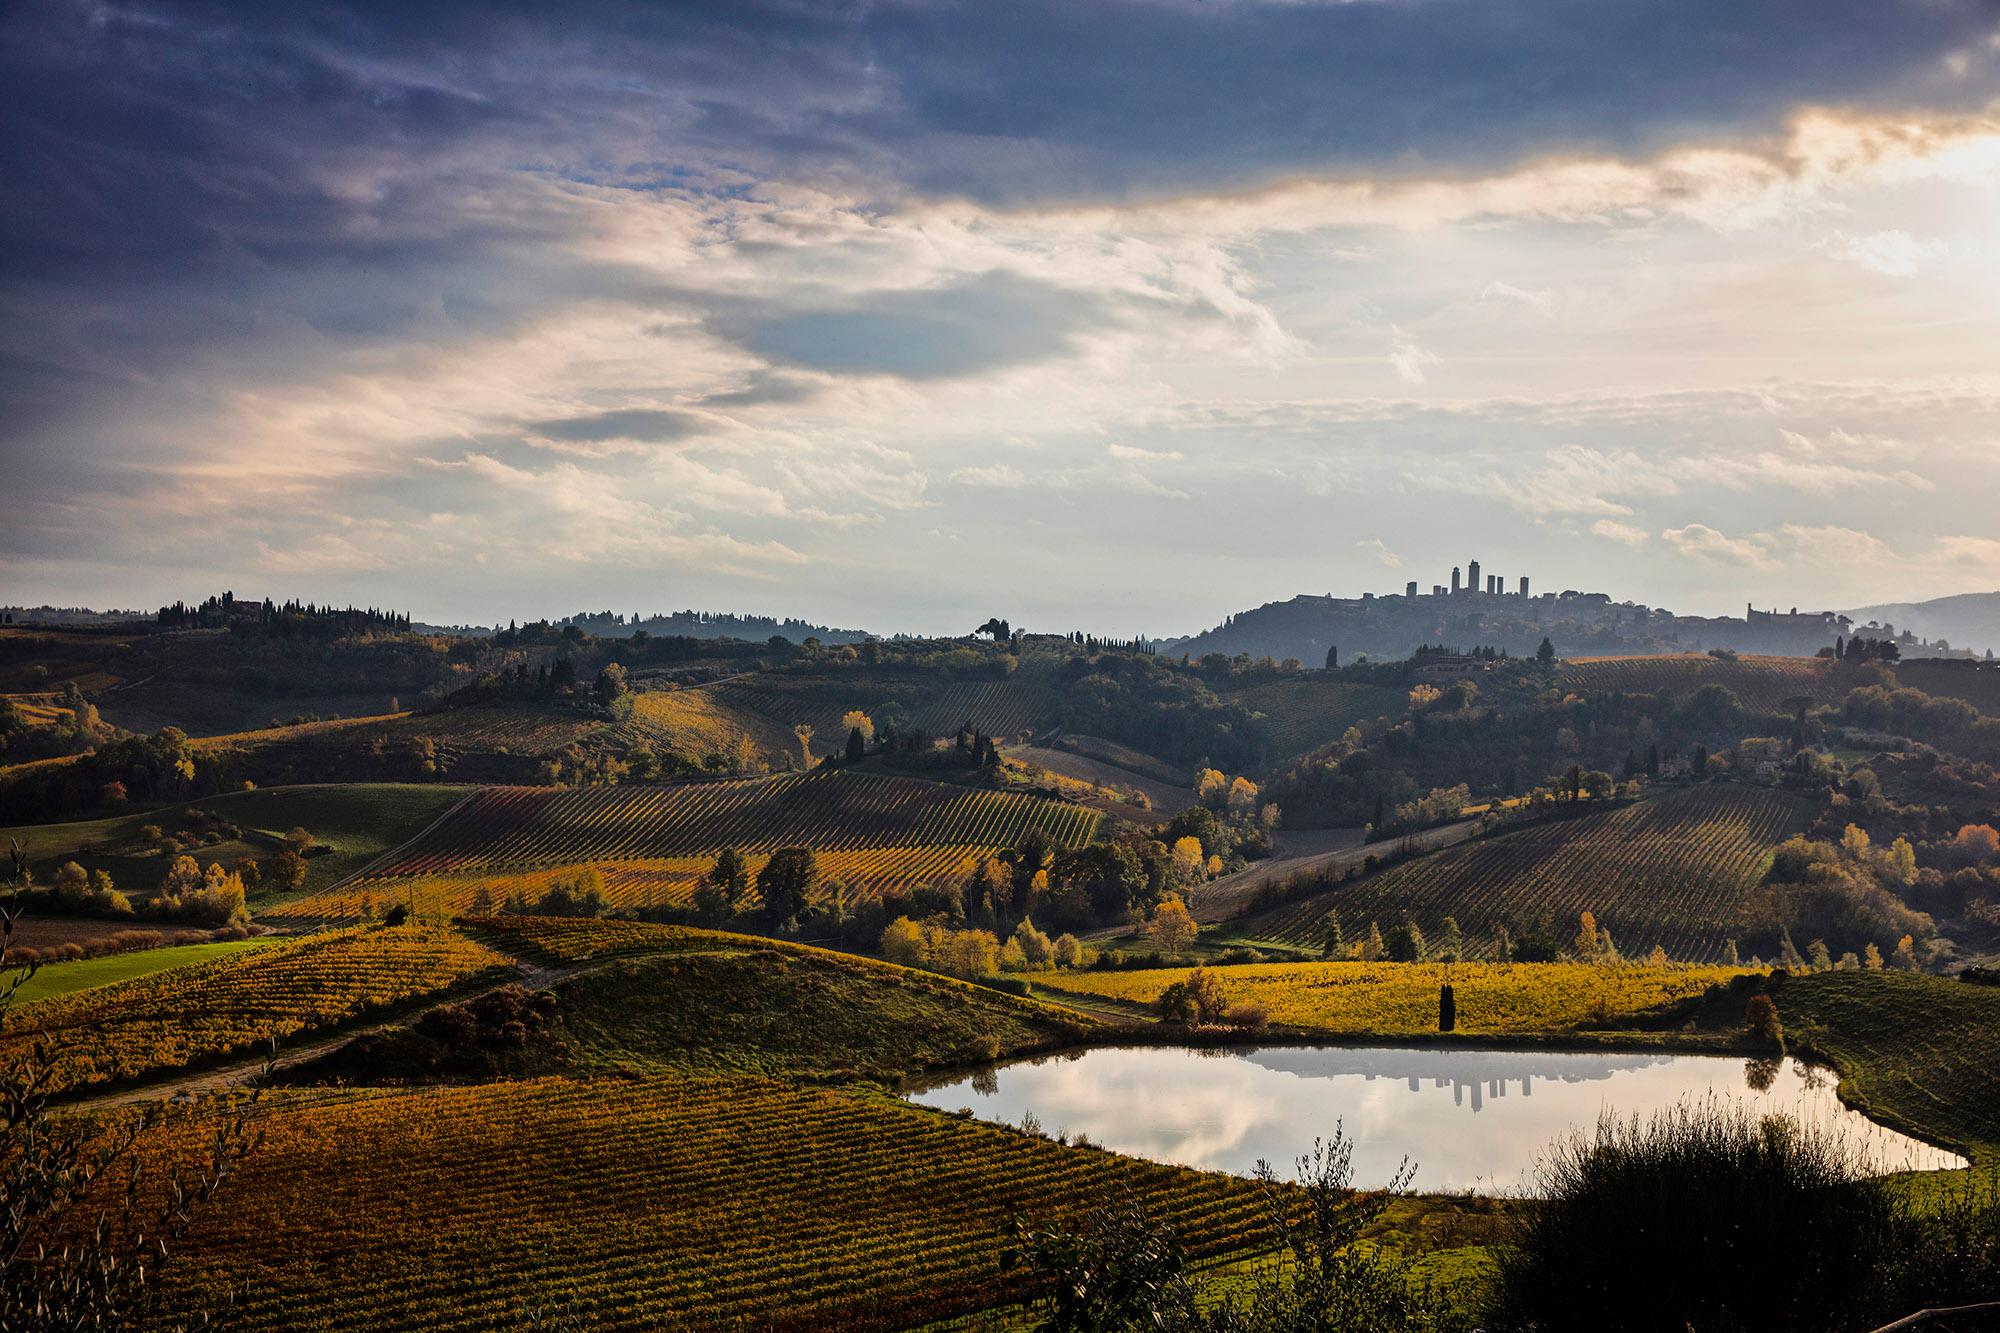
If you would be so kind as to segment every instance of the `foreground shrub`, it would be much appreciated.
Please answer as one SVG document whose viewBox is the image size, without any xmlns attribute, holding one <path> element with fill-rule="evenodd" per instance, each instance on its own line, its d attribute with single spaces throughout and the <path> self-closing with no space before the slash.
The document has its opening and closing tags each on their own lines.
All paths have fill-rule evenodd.
<svg viewBox="0 0 2000 1333">
<path fill-rule="evenodd" d="M 1623 1329 L 1724 1333 L 1738 1329 L 1865 1327 L 1924 1306 L 1975 1298 L 2000 1283 L 1991 1260 L 2000 1252 L 2000 1214 L 1992 1189 L 1913 1204 L 1851 1159 L 1839 1137 L 1779 1117 L 1755 1118 L 1738 1106 L 1707 1102 L 1672 1108 L 1644 1121 L 1601 1120 L 1594 1136 L 1576 1135 L 1555 1145 L 1539 1171 L 1541 1202 L 1527 1211 L 1513 1244 L 1501 1253 L 1489 1327 L 1519 1330 Z"/>
</svg>

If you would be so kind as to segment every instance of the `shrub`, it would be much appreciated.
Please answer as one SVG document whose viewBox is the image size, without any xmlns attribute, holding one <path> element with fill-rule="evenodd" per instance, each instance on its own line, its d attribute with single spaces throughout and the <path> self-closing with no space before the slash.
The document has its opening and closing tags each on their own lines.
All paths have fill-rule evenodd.
<svg viewBox="0 0 2000 1333">
<path fill-rule="evenodd" d="M 1244 1002 L 1229 1007 L 1222 1018 L 1228 1026 L 1254 1032 L 1263 1032 L 1269 1025 L 1269 1013 L 1265 1006 L 1252 1002 Z"/>
<path fill-rule="evenodd" d="M 1593 1136 L 1576 1135 L 1555 1145 L 1539 1170 L 1542 1202 L 1524 1214 L 1513 1243 L 1501 1252 L 1490 1327 L 1544 1330 L 1619 1328 L 1670 1331 L 1848 1327 L 1877 1300 L 1876 1276 L 1892 1256 L 1896 1213 L 1886 1189 L 1858 1175 L 1837 1138 L 1777 1117 L 1755 1119 L 1742 1109 L 1710 1102 L 1673 1107 L 1645 1121 L 1602 1119 Z"/>
<path fill-rule="evenodd" d="M 1172 983 L 1163 989 L 1154 1006 L 1164 1021 L 1174 1022 L 1190 1028 L 1215 1023 L 1221 1020 L 1226 1010 L 1226 1002 L 1220 984 L 1212 974 L 1202 968 L 1194 968 L 1184 980 Z"/>
<path fill-rule="evenodd" d="M 1768 1045 L 1781 1049 L 1784 1045 L 1784 1034 L 1782 1024 L 1774 1001 L 1767 994 L 1759 994 L 1751 997 L 1746 1006 L 1744 1029 L 1754 1038 Z"/>
</svg>

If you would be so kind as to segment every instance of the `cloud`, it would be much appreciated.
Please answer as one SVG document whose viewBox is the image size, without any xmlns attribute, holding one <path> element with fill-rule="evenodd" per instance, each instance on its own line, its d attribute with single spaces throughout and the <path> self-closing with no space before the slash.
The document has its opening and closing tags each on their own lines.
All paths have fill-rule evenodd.
<svg viewBox="0 0 2000 1333">
<path fill-rule="evenodd" d="M 1644 529 L 1608 518 L 1596 520 L 1589 529 L 1595 535 L 1633 547 L 1643 546 L 1650 538 L 1650 534 Z"/>
<path fill-rule="evenodd" d="M 1755 541 L 1728 537 L 1720 531 L 1699 523 L 1666 529 L 1659 534 L 1665 542 L 1683 555 L 1699 563 L 1715 567 L 1763 568 L 1770 563 L 1769 550 Z"/>
<path fill-rule="evenodd" d="M 1388 548 L 1385 542 L 1378 537 L 1359 540 L 1356 545 L 1372 553 L 1379 564 L 1388 569 L 1400 569 L 1403 563 L 1402 558 Z"/>
<path fill-rule="evenodd" d="M 1115 460 L 1133 462 L 1154 462 L 1177 461 L 1183 457 L 1182 452 L 1175 450 L 1157 450 L 1121 444 L 1112 444 L 1107 446 L 1108 455 Z"/>
<path fill-rule="evenodd" d="M 1425 367 L 1436 364 L 1439 358 L 1422 346 L 1415 336 L 1398 329 L 1392 331 L 1388 359 L 1399 380 L 1408 385 L 1419 385 L 1425 382 Z"/>
<path fill-rule="evenodd" d="M 1900 277 L 1914 276 L 1943 252 L 1943 244 L 1933 241 L 1919 241 L 1904 230 L 1893 229 L 1859 236 L 1842 235 L 1829 249 L 1838 256 L 1871 271 L 1887 276 Z"/>
<path fill-rule="evenodd" d="M 953 482 L 965 486 L 994 489 L 1017 489 L 1027 485 L 1027 478 L 1020 470 L 1009 465 L 998 465 L 963 467 L 954 471 L 950 478 Z"/>
<path fill-rule="evenodd" d="M 698 415 L 677 410 L 632 408 L 591 413 L 577 416 L 547 419 L 526 424 L 530 433 L 547 440 L 577 443 L 599 443 L 611 441 L 631 441 L 645 443 L 664 443 L 683 439 L 701 429 L 706 422 Z"/>
<path fill-rule="evenodd" d="M 772 360 L 835 374 L 884 374 L 923 380 L 1033 364 L 1071 351 L 1079 334 L 1108 322 L 1111 313 L 1102 298 L 1003 273 L 988 273 L 940 290 L 873 292 L 835 309 L 794 313 L 752 322 L 742 338 L 748 349 Z"/>
</svg>

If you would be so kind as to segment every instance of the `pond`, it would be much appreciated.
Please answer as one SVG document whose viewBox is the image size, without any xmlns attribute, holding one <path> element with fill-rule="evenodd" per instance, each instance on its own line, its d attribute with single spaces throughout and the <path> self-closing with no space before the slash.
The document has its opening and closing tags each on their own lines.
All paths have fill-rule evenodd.
<svg viewBox="0 0 2000 1333">
<path fill-rule="evenodd" d="M 1405 1157 L 1415 1165 L 1417 1190 L 1532 1193 L 1535 1164 L 1551 1143 L 1571 1130 L 1591 1130 L 1605 1111 L 1626 1118 L 1709 1097 L 1739 1101 L 1755 1114 L 1782 1114 L 1836 1131 L 1858 1162 L 1878 1172 L 1961 1167 L 1963 1158 L 1887 1129 L 1839 1103 L 1832 1073 L 1801 1061 L 1667 1053 L 1435 1048 L 1266 1046 L 1211 1049 L 1149 1046 L 1093 1048 L 994 1067 L 908 1091 L 911 1101 L 949 1111 L 969 1108 L 981 1119 L 1020 1126 L 1029 1116 L 1048 1134 L 1080 1135 L 1123 1154 L 1248 1175 L 1261 1157 L 1289 1178 L 1293 1161 L 1340 1123 L 1354 1145 L 1355 1183 L 1363 1188 L 1385 1185 Z"/>
</svg>

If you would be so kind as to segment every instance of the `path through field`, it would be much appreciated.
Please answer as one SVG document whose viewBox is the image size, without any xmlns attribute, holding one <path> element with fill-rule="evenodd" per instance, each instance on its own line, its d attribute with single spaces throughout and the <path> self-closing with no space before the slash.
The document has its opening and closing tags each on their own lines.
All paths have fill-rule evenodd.
<svg viewBox="0 0 2000 1333">
<path fill-rule="evenodd" d="M 1477 819 L 1443 825 L 1401 838 L 1364 845 L 1364 830 L 1278 831 L 1274 836 L 1275 855 L 1207 884 L 1196 895 L 1190 907 L 1198 923 L 1215 924 L 1247 912 L 1258 889 L 1296 874 L 1316 872 L 1362 864 L 1369 854 L 1381 855 L 1406 846 L 1412 851 L 1431 852 L 1466 841 L 1479 826 Z"/>
</svg>

